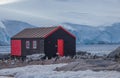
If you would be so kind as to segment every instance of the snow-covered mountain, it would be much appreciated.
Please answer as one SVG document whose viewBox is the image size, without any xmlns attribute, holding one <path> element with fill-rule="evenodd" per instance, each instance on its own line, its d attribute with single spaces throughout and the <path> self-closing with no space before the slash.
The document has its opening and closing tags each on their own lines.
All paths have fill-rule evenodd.
<svg viewBox="0 0 120 78">
<path fill-rule="evenodd" d="M 120 23 L 115 23 L 110 26 L 102 26 L 96 27 L 85 25 L 76 24 L 70 23 L 62 23 L 61 25 L 63 26 L 76 36 L 77 41 L 76 39 L 77 44 L 101 44 L 105 43 L 103 44 L 108 43 L 120 43 L 120 35 L 119 37 L 120 29 Z M 14 35 L 19 32 L 25 28 L 36 27 L 28 23 L 20 21 L 12 20 L 3 20 L 5 21 L 1 21 L 0 24 L 0 45 L 5 45 L 9 44 L 10 40 L 10 37 Z"/>
<path fill-rule="evenodd" d="M 22 30 L 26 28 L 31 28 L 36 27 L 28 23 L 20 21 L 12 20 L 5 20 L 1 22 L 4 24 L 4 25 L 10 37 L 14 35 Z"/>
<path fill-rule="evenodd" d="M 120 29 L 120 23 L 115 23 L 110 26 L 104 26 L 96 27 L 84 25 L 75 24 L 69 23 L 63 23 L 63 25 L 67 28 L 68 26 L 69 30 L 70 31 L 75 35 L 77 39 L 77 43 L 86 44 L 96 44 L 111 43 L 120 43 L 120 35 L 119 37 Z"/>
<path fill-rule="evenodd" d="M 17 33 L 26 28 L 31 28 L 36 27 L 32 25 L 25 22 L 13 20 L 3 20 L 5 21 L 0 21 L 0 45 L 9 45 L 10 44 L 10 40 L 11 36 L 15 35 Z"/>
<path fill-rule="evenodd" d="M 0 21 L 0 45 L 8 45 L 9 41 L 9 39 L 10 39 L 5 27 L 4 26 Z"/>
</svg>

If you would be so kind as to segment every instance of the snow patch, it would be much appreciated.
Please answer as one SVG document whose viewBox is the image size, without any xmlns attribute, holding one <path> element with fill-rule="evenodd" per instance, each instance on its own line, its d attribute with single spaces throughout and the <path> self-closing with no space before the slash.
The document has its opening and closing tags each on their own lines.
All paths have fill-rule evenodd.
<svg viewBox="0 0 120 78">
<path fill-rule="evenodd" d="M 1 22 L 0 23 L 0 28 L 5 28 L 4 24 Z"/>
<path fill-rule="evenodd" d="M 15 78 L 13 77 L 12 77 L 0 76 L 0 78 Z"/>
<path fill-rule="evenodd" d="M 15 68 L 5 69 L 0 70 L 0 75 L 15 75 L 15 78 L 114 78 L 112 77 L 116 78 L 120 78 L 120 73 L 115 71 L 105 71 L 95 72 L 90 70 L 82 71 L 58 71 L 60 72 L 56 71 L 52 71 L 57 67 L 60 67 L 64 65 L 67 65 L 65 64 L 56 64 L 52 65 L 53 64 L 49 65 L 34 65 L 22 67 Z"/>
</svg>

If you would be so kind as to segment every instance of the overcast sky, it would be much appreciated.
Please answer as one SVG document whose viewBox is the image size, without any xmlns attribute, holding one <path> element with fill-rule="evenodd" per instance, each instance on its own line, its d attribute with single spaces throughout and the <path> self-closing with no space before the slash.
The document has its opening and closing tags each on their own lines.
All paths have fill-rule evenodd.
<svg viewBox="0 0 120 78">
<path fill-rule="evenodd" d="M 24 21 L 37 25 L 46 25 L 59 24 L 65 22 L 67 22 L 79 24 L 83 24 L 95 26 L 108 25 L 116 22 L 120 22 L 120 0 L 0 0 L 0 16 L 1 20 L 4 19 L 9 19 L 20 20 Z"/>
</svg>

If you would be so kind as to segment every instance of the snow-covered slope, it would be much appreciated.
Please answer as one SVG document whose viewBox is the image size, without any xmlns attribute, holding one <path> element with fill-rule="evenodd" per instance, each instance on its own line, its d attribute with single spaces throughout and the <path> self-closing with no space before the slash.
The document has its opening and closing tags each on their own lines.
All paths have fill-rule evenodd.
<svg viewBox="0 0 120 78">
<path fill-rule="evenodd" d="M 115 23 L 110 26 L 103 26 L 95 27 L 86 25 L 82 25 L 70 23 L 62 23 L 61 25 L 63 26 L 68 30 L 75 35 L 77 40 L 76 39 L 78 45 L 79 44 L 96 44 L 111 43 L 120 43 L 120 35 L 119 37 L 120 29 L 120 23 Z M 6 43 L 9 43 L 10 37 L 14 35 L 25 28 L 36 27 L 28 23 L 20 21 L 12 20 L 3 20 L 5 21 L 1 21 L 0 24 L 0 45 L 3 44 L 1 45 L 5 44 L 6 46 Z"/>
<path fill-rule="evenodd" d="M 97 44 L 110 43 L 120 43 L 120 35 L 119 37 L 120 29 L 120 23 L 115 23 L 110 26 L 107 26 L 95 27 L 84 25 L 75 24 L 69 23 L 63 23 L 63 24 L 65 27 L 66 29 L 68 26 L 69 31 L 70 31 L 75 35 L 77 39 L 77 43 L 86 44 L 92 44 L 99 43 Z"/>
<path fill-rule="evenodd" d="M 0 21 L 0 45 L 8 45 L 9 43 L 9 39 L 10 39 L 5 27 L 4 26 Z"/>
<path fill-rule="evenodd" d="M 110 26 L 107 26 L 105 32 L 106 30 L 106 34 L 107 32 L 109 36 L 112 43 L 116 43 L 120 42 L 120 23 L 115 23 Z"/>
<path fill-rule="evenodd" d="M 120 73 L 116 71 L 100 71 L 98 72 L 97 70 L 97 72 L 89 70 L 83 71 L 54 71 L 55 68 L 60 67 L 65 65 L 67 64 L 52 64 L 50 65 L 34 65 L 22 67 L 15 68 L 5 69 L 1 69 L 0 71 L 0 75 L 3 76 L 14 76 L 16 78 L 120 78 Z M 4 78 L 2 77 L 0 77 L 0 78 Z"/>
<path fill-rule="evenodd" d="M 0 21 L 0 45 L 9 45 L 10 43 L 10 38 L 17 33 L 26 28 L 29 28 L 36 27 L 32 25 L 25 22 L 13 20 L 3 20 L 5 21 Z"/>
<path fill-rule="evenodd" d="M 7 31 L 10 37 L 14 35 L 22 30 L 26 28 L 31 28 L 36 27 L 28 23 L 20 21 L 14 20 L 5 20 L 3 21 L 2 22 L 6 28 Z"/>
</svg>

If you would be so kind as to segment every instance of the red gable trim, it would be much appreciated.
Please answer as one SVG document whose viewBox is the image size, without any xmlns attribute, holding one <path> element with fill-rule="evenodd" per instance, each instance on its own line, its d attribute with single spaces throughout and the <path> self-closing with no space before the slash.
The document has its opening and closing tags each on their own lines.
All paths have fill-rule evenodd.
<svg viewBox="0 0 120 78">
<path fill-rule="evenodd" d="M 48 34 L 43 37 L 46 38 L 51 35 L 60 28 L 58 27 L 56 28 Z"/>
<path fill-rule="evenodd" d="M 57 28 L 52 31 L 48 34 L 43 37 L 46 38 L 51 35 L 59 29 L 61 29 L 74 38 L 77 38 L 75 36 L 66 30 L 61 26 L 58 26 Z"/>
<path fill-rule="evenodd" d="M 77 38 L 75 36 L 68 31 L 66 30 L 61 26 L 58 27 L 60 28 L 68 34 L 74 38 Z"/>
</svg>

